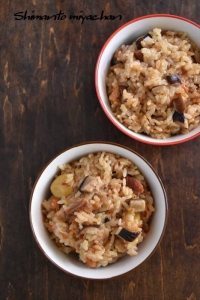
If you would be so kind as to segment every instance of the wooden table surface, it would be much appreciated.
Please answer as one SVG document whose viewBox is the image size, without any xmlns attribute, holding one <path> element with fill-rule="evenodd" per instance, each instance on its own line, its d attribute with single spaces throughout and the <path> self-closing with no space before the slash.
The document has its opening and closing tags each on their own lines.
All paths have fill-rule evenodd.
<svg viewBox="0 0 200 300">
<path fill-rule="evenodd" d="M 97 1 L 37 0 L 19 1 L 1 0 L 0 13 L 0 99 L 1 103 L 0 118 L 0 170 L 1 174 L 0 189 L 0 300 L 7 300 L 60 300 L 64 299 L 85 300 L 129 300 L 133 299 L 144 300 L 200 300 L 200 151 L 200 136 L 182 145 L 166 146 L 153 146 L 133 140 L 115 128 L 105 115 L 98 101 L 94 84 L 94 69 L 99 52 L 107 38 L 119 27 L 134 18 L 153 13 L 171 13 L 188 18 L 200 24 L 200 0 L 179 0 L 175 1 L 153 0 L 105 0 Z M 29 220 L 29 201 L 31 190 L 39 172 L 51 158 L 69 146 L 83 142 L 104 140 L 123 144 L 138 152 L 148 160 L 159 174 L 165 186 L 168 198 L 169 212 L 165 234 L 155 253 L 144 263 L 136 269 L 121 277 L 104 281 L 95 281 L 77 278 L 60 270 L 51 263 L 39 249 L 32 235 Z M 122 15 L 121 20 L 70 20 L 69 15 L 100 15 L 103 10 L 105 15 Z M 51 16 L 61 11 L 63 20 L 28 20 L 29 15 L 46 15 Z"/>
</svg>

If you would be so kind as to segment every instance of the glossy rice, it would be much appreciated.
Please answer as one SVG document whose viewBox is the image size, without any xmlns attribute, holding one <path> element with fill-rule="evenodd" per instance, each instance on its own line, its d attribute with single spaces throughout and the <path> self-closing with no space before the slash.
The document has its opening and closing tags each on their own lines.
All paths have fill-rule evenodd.
<svg viewBox="0 0 200 300">
<path fill-rule="evenodd" d="M 66 174 L 66 179 L 62 184 L 72 187 L 72 192 L 67 197 L 63 196 L 59 198 L 52 195 L 43 201 L 42 205 L 42 209 L 44 225 L 48 231 L 51 239 L 55 242 L 60 250 L 67 254 L 72 253 L 76 253 L 78 259 L 90 267 L 95 268 L 113 263 L 121 257 L 125 255 L 136 256 L 138 251 L 138 246 L 143 240 L 148 232 L 150 224 L 151 217 L 155 209 L 153 197 L 146 181 L 140 171 L 134 163 L 127 159 L 111 153 L 103 152 L 92 153 L 77 160 L 59 166 L 60 171 L 58 175 L 62 174 Z M 90 184 L 83 185 L 88 180 Z M 88 178 L 92 178 L 91 182 Z"/>
<path fill-rule="evenodd" d="M 112 111 L 117 120 L 130 130 L 138 133 L 145 134 L 153 138 L 160 139 L 164 139 L 177 134 L 185 134 L 197 127 L 200 122 L 200 49 L 188 38 L 187 34 L 183 32 L 163 31 L 159 28 L 155 28 L 138 41 L 130 45 L 122 45 L 116 52 L 113 57 L 106 79 L 107 91 Z M 169 80 L 173 76 L 179 80 Z"/>
</svg>

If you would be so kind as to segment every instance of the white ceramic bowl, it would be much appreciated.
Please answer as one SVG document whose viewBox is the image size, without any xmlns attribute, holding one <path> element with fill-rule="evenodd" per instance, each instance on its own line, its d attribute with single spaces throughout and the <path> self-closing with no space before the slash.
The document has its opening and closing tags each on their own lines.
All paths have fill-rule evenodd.
<svg viewBox="0 0 200 300">
<path fill-rule="evenodd" d="M 200 25 L 181 17 L 172 15 L 159 14 L 157 15 L 148 15 L 133 20 L 125 24 L 115 31 L 105 43 L 101 51 L 97 61 L 95 73 L 95 85 L 98 98 L 103 110 L 112 123 L 120 130 L 128 136 L 141 142 L 157 145 L 171 145 L 185 142 L 200 135 L 200 125 L 195 129 L 184 135 L 173 136 L 164 140 L 160 139 L 154 139 L 145 135 L 136 133 L 130 130 L 120 123 L 114 116 L 111 110 L 106 90 L 105 80 L 112 57 L 116 50 L 123 44 L 130 44 L 139 37 L 156 27 L 167 30 L 182 31 L 187 32 L 190 38 L 200 47 Z"/>
<path fill-rule="evenodd" d="M 155 249 L 160 241 L 165 228 L 167 215 L 167 200 L 164 188 L 160 179 L 151 166 L 145 159 L 135 152 L 127 148 L 120 145 L 103 142 L 92 142 L 90 143 L 80 144 L 66 150 L 57 156 L 51 161 L 47 165 L 43 170 L 37 179 L 32 192 L 30 200 L 30 220 L 32 231 L 37 243 L 42 251 L 47 257 L 52 262 L 58 267 L 64 271 L 77 276 L 92 279 L 103 279 L 112 278 L 123 274 L 137 267 L 149 257 Z M 138 255 L 134 257 L 126 256 L 120 259 L 116 262 L 107 266 L 96 269 L 89 268 L 72 255 L 67 255 L 59 251 L 54 243 L 49 237 L 47 230 L 44 227 L 42 219 L 41 204 L 49 192 L 50 184 L 58 170 L 58 165 L 74 160 L 90 153 L 94 153 L 100 151 L 107 151 L 128 158 L 136 164 L 145 177 L 154 198 L 155 211 L 150 225 L 150 229 L 144 241 L 139 246 Z"/>
</svg>

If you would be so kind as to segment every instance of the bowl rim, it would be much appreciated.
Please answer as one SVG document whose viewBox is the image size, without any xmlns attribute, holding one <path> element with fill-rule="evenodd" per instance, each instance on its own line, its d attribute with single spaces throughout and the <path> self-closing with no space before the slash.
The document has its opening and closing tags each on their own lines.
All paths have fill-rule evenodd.
<svg viewBox="0 0 200 300">
<path fill-rule="evenodd" d="M 186 22 L 191 24 L 199 29 L 200 29 L 200 25 L 191 20 L 181 16 L 170 14 L 147 14 L 149 15 L 144 15 L 137 18 L 135 18 L 129 21 L 122 25 L 113 32 L 108 38 L 103 45 L 98 56 L 95 68 L 95 86 L 97 97 L 103 110 L 105 114 L 108 118 L 114 125 L 115 127 L 131 138 L 141 142 L 144 143 L 154 145 L 164 146 L 168 146 L 172 145 L 179 144 L 189 141 L 199 136 L 200 136 L 200 131 L 188 136 L 181 135 L 181 139 L 173 141 L 174 140 L 170 141 L 167 139 L 150 139 L 146 140 L 144 137 L 144 139 L 137 133 L 126 128 L 123 124 L 119 124 L 115 117 L 108 112 L 103 100 L 100 94 L 98 83 L 98 79 L 99 67 L 101 59 L 106 48 L 110 41 L 114 38 L 116 34 L 129 25 L 145 19 L 161 17 L 178 19 Z M 199 124 L 198 127 L 200 126 Z"/>
<path fill-rule="evenodd" d="M 168 200 L 165 188 L 160 177 L 157 172 L 153 167 L 148 161 L 148 160 L 139 153 L 132 149 L 126 146 L 122 145 L 118 143 L 105 141 L 87 141 L 89 142 L 84 142 L 73 145 L 68 147 L 60 152 L 47 162 L 40 172 L 38 174 L 35 181 L 30 195 L 29 204 L 29 222 L 34 239 L 37 245 L 45 257 L 55 266 L 66 273 L 83 279 L 94 280 L 106 280 L 120 277 L 131 272 L 140 266 L 150 258 L 154 253 L 157 249 L 164 235 L 166 229 L 168 218 L 168 211 L 169 213 L 168 204 Z M 148 165 L 148 166 L 152 171 L 155 175 L 162 190 L 164 201 L 164 219 L 163 228 L 161 233 L 157 241 L 154 246 L 153 250 L 146 256 L 144 260 L 140 262 L 137 266 L 133 267 L 132 269 L 117 275 L 107 277 L 95 278 L 89 277 L 85 277 L 81 275 L 75 274 L 63 268 L 54 261 L 45 251 L 42 247 L 39 241 L 35 232 L 34 227 L 32 215 L 32 206 L 35 189 L 43 173 L 48 166 L 58 157 L 68 151 L 81 146 L 88 145 L 95 145 L 93 144 L 107 145 L 119 147 L 124 149 L 132 153 L 142 159 L 144 163 Z M 103 149 L 99 151 L 104 151 Z M 81 158 L 81 153 L 80 156 Z M 85 155 L 87 154 L 82 154 Z"/>
</svg>

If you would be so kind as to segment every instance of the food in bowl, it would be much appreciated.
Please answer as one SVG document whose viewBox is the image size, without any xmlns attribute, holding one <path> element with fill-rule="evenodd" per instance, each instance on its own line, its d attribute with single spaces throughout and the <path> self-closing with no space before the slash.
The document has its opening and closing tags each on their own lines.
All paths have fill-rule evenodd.
<svg viewBox="0 0 200 300">
<path fill-rule="evenodd" d="M 127 254 L 131 256 L 137 256 L 138 246 L 145 238 L 149 229 L 151 217 L 154 211 L 154 200 L 145 178 L 136 165 L 130 159 L 105 151 L 101 151 L 85 155 L 68 163 L 59 165 L 59 173 L 53 181 L 50 186 L 51 195 L 42 202 L 43 223 L 49 232 L 51 239 L 53 239 L 59 249 L 66 254 L 73 253 L 77 253 L 81 261 L 90 267 L 95 268 L 113 263 L 121 257 Z"/>
<path fill-rule="evenodd" d="M 167 222 L 168 209 L 167 196 L 162 181 L 147 160 L 133 150 L 119 144 L 102 141 L 96 141 L 92 142 L 88 142 L 73 146 L 56 155 L 43 169 L 38 176 L 33 187 L 30 197 L 30 208 L 29 213 L 31 229 L 36 242 L 42 252 L 54 265 L 65 272 L 83 278 L 94 279 L 104 279 L 113 278 L 126 273 L 138 267 L 143 263 L 148 260 L 155 251 L 160 243 L 164 234 Z M 61 175 L 61 169 L 58 169 L 58 166 L 77 160 L 81 157 L 87 156 L 91 153 L 96 153 L 101 152 L 112 153 L 129 160 L 135 164 L 143 175 L 153 198 L 153 206 L 155 209 L 148 223 L 149 229 L 144 239 L 138 246 L 137 255 L 133 257 L 129 255 L 125 255 L 119 259 L 114 263 L 110 263 L 105 267 L 93 268 L 89 267 L 84 263 L 78 259 L 77 254 L 71 253 L 67 255 L 62 251 L 60 251 L 56 243 L 50 237 L 51 233 L 45 228 L 42 211 L 42 204 L 45 199 L 49 199 L 51 195 L 50 188 L 55 178 L 55 174 Z"/>
<path fill-rule="evenodd" d="M 180 134 L 186 134 L 198 126 L 200 122 L 200 50 L 195 43 L 190 40 L 186 33 L 178 31 L 162 30 L 159 28 L 154 28 L 145 35 L 140 37 L 130 45 L 122 45 L 114 54 L 106 79 L 107 91 L 112 111 L 117 120 L 130 130 L 137 133 L 142 133 L 156 139 L 165 139 Z"/>
</svg>

